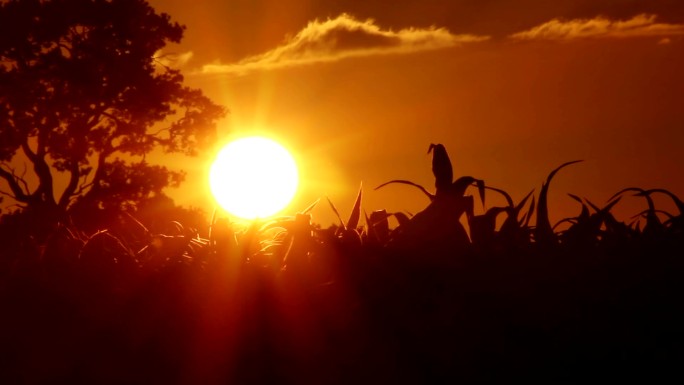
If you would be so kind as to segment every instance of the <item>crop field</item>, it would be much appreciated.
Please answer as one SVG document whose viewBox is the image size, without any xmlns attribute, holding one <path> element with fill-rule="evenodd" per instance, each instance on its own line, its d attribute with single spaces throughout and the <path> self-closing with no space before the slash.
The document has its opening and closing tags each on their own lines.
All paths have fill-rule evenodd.
<svg viewBox="0 0 684 385">
<path fill-rule="evenodd" d="M 419 188 L 429 199 L 429 205 L 415 215 L 363 207 L 363 188 L 347 216 L 325 197 L 295 215 L 237 224 L 215 213 L 203 231 L 171 218 L 164 233 L 152 231 L 134 212 L 120 214 L 109 227 L 90 234 L 63 222 L 41 241 L 21 236 L 21 219 L 3 216 L 0 255 L 0 382 L 30 384 L 59 383 L 290 383 L 294 384 L 367 383 L 506 383 L 521 380 L 548 383 L 613 383 L 630 380 L 658 383 L 680 379 L 684 352 L 682 297 L 684 293 L 684 203 L 674 194 L 662 188 L 627 187 L 602 204 L 574 195 L 579 215 L 551 224 L 547 207 L 548 188 L 574 160 L 552 169 L 542 186 L 519 198 L 470 175 L 455 178 L 446 148 L 430 144 L 435 187 L 394 179 L 376 188 Z M 645 210 L 628 219 L 616 218 L 610 211 L 626 197 L 643 199 Z M 340 223 L 325 229 L 311 221 L 310 210 L 328 204 Z M 670 198 L 678 212 L 666 212 L 655 206 L 654 196 Z M 504 196 L 507 206 L 487 207 L 487 196 Z"/>
</svg>

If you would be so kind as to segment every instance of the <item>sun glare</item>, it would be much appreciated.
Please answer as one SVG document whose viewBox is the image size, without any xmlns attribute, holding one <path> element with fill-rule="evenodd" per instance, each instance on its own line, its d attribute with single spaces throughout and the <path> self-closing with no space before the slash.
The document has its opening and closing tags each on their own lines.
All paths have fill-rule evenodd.
<svg viewBox="0 0 684 385">
<path fill-rule="evenodd" d="M 210 170 L 209 181 L 212 194 L 220 206 L 233 215 L 246 219 L 263 218 L 271 216 L 282 210 L 290 203 L 296 192 L 298 183 L 298 173 L 296 164 L 292 156 L 284 147 L 272 140 L 262 137 L 247 137 L 235 140 L 226 145 L 218 154 Z"/>
</svg>

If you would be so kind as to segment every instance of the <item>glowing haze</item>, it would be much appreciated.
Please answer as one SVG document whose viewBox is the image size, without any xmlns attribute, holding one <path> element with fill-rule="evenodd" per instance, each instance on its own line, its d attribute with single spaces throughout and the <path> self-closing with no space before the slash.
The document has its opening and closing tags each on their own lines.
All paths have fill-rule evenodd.
<svg viewBox="0 0 684 385">
<path fill-rule="evenodd" d="M 292 1 L 258 0 L 246 2 L 203 1 L 201 5 L 175 0 L 151 3 L 188 27 L 182 44 L 164 51 L 174 55 L 189 84 L 231 109 L 220 129 L 223 136 L 258 129 L 285 140 L 299 158 L 301 185 L 291 210 L 302 209 L 318 198 L 328 195 L 342 212 L 351 209 L 359 182 L 364 181 L 364 209 L 417 212 L 427 204 L 420 192 L 402 185 L 375 191 L 371 188 L 391 179 L 409 179 L 431 189 L 433 182 L 427 150 L 429 143 L 443 143 L 451 155 L 455 175 L 472 175 L 509 192 L 517 201 L 534 188 L 538 189 L 549 171 L 568 160 L 585 159 L 583 163 L 564 170 L 551 184 L 549 202 L 552 220 L 579 214 L 580 206 L 565 193 L 588 197 L 598 205 L 623 187 L 667 188 L 684 197 L 683 163 L 684 140 L 684 1 L 584 0 L 396 1 L 389 7 L 385 1 Z M 171 161 L 188 172 L 187 182 L 174 195 L 178 202 L 208 208 L 208 192 L 194 187 L 205 182 L 212 153 L 203 158 Z M 643 199 L 626 196 L 614 209 L 624 220 L 645 208 Z M 312 213 L 322 224 L 333 222 L 328 207 L 320 204 Z M 501 204 L 493 194 L 486 205 Z"/>
</svg>

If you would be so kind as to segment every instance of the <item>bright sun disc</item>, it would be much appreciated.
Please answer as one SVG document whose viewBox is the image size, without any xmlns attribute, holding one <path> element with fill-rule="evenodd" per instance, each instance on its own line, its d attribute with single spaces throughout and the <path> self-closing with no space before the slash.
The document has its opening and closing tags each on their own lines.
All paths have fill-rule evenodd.
<svg viewBox="0 0 684 385">
<path fill-rule="evenodd" d="M 277 143 L 269 139 L 261 137 L 246 137 L 231 142 L 220 151 L 210 169 L 209 180 L 211 191 L 219 205 L 232 214 L 245 219 L 264 218 L 275 214 L 285 208 L 290 202 L 294 196 L 298 185 L 298 173 L 294 159 L 286 149 Z"/>
</svg>

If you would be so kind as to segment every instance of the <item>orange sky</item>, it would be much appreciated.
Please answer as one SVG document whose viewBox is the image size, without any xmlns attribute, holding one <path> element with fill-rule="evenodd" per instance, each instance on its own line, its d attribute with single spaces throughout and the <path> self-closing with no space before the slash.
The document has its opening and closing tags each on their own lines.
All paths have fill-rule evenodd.
<svg viewBox="0 0 684 385">
<path fill-rule="evenodd" d="M 231 134 L 258 130 L 281 141 L 294 152 L 301 167 L 302 186 L 288 214 L 300 210 L 319 197 L 329 196 L 346 217 L 361 181 L 364 185 L 364 208 L 369 212 L 376 209 L 419 211 L 429 203 L 419 191 L 405 186 L 391 186 L 376 192 L 372 188 L 390 179 L 408 179 L 434 189 L 427 148 L 430 143 L 443 143 L 449 152 L 456 176 L 471 175 L 510 192 L 517 201 L 533 188 L 538 192 L 547 173 L 561 163 L 581 158 L 586 161 L 561 171 L 550 188 L 551 221 L 579 213 L 579 206 L 564 193 L 582 195 L 599 204 L 623 187 L 667 188 L 684 198 L 684 161 L 680 153 L 684 148 L 684 5 L 679 0 L 605 0 L 433 1 L 208 1 L 154 0 L 151 4 L 188 28 L 182 44 L 165 50 L 178 58 L 173 64 L 184 72 L 187 85 L 202 89 L 211 99 L 231 109 L 219 129 L 225 141 Z M 191 159 L 172 157 L 161 160 L 188 173 L 185 185 L 168 193 L 180 204 L 197 206 L 211 213 L 213 206 L 206 179 L 213 152 Z M 646 206 L 636 198 L 627 198 L 615 208 L 623 221 Z M 313 212 L 315 221 L 324 225 L 333 222 L 333 212 L 323 203 Z M 489 195 L 491 204 L 504 204 L 496 195 Z M 668 201 L 661 208 L 671 209 Z"/>
</svg>

